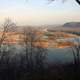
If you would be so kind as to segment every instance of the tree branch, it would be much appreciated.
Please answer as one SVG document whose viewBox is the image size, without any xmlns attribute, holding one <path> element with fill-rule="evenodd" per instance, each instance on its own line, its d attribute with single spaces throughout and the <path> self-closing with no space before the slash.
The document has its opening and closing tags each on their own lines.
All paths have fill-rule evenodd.
<svg viewBox="0 0 80 80">
<path fill-rule="evenodd" d="M 75 0 L 79 5 L 80 5 L 80 0 Z"/>
</svg>

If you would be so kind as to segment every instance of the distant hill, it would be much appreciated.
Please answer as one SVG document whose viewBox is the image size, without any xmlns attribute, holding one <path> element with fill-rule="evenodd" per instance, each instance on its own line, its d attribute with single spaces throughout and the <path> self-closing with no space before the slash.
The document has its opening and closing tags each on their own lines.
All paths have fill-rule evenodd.
<svg viewBox="0 0 80 80">
<path fill-rule="evenodd" d="M 67 22 L 69 23 L 65 23 L 63 26 L 63 27 L 74 28 L 80 28 L 80 22 Z"/>
</svg>

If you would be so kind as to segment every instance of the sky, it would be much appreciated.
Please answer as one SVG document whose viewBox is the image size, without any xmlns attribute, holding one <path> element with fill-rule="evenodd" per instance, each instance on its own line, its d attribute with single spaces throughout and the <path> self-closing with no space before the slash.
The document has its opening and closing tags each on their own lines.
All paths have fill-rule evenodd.
<svg viewBox="0 0 80 80">
<path fill-rule="evenodd" d="M 17 25 L 42 25 L 49 24 L 47 25 L 59 24 L 63 24 L 63 23 L 76 21 L 77 23 L 77 21 L 80 22 L 80 6 L 74 1 L 76 0 L 68 0 L 64 3 L 60 0 L 55 1 L 51 3 L 47 2 L 49 1 L 43 0 L 28 0 L 30 1 L 24 0 L 0 0 L 0 24 L 1 24 L 6 20 L 4 19 L 9 18 L 13 21 L 16 22 Z"/>
</svg>

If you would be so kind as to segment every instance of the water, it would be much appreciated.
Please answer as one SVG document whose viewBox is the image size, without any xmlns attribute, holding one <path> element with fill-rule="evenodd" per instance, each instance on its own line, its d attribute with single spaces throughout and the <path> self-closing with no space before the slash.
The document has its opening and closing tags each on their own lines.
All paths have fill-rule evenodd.
<svg viewBox="0 0 80 80">
<path fill-rule="evenodd" d="M 69 47 L 65 47 L 67 48 L 48 48 L 48 50 L 47 59 L 48 63 L 63 63 L 73 61 L 73 56 L 72 49 Z M 17 54 L 21 53 L 24 54 L 24 50 L 25 50 L 23 46 L 17 45 L 11 45 L 13 46 L 9 46 L 11 51 L 12 53 L 13 51 L 13 56 L 15 53 L 19 53 Z"/>
<path fill-rule="evenodd" d="M 75 37 L 77 38 L 69 38 L 61 39 L 57 39 L 57 41 L 65 41 L 76 42 L 80 42 L 80 37 Z"/>
<path fill-rule="evenodd" d="M 49 63 L 65 63 L 65 62 L 70 62 L 73 61 L 73 52 L 72 49 L 70 47 L 65 47 L 65 48 L 48 48 L 48 61 L 49 61 Z M 77 38 L 66 38 L 66 39 L 61 39 L 62 40 L 64 41 L 65 40 L 65 41 L 71 41 L 71 42 L 80 42 L 80 37 Z M 60 40 L 60 39 L 59 39 Z"/>
<path fill-rule="evenodd" d="M 49 48 L 48 51 L 48 62 L 51 63 L 62 63 L 69 62 L 73 61 L 73 56 L 72 49 L 70 48 Z"/>
</svg>

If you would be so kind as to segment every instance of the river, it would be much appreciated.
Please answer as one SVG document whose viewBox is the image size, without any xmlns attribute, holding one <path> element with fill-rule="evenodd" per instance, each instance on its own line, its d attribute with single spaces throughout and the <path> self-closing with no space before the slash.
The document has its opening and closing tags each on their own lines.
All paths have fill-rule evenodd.
<svg viewBox="0 0 80 80">
<path fill-rule="evenodd" d="M 73 61 L 73 56 L 72 49 L 70 47 L 67 47 L 63 48 L 48 48 L 47 51 L 47 59 L 48 63 L 63 63 Z M 24 51 L 24 47 L 23 47 L 19 45 L 14 45 L 16 46 L 10 46 L 10 49 L 13 53 L 14 56 L 14 53 L 22 53 L 23 55 Z"/>
<path fill-rule="evenodd" d="M 49 48 L 48 51 L 48 58 L 47 56 L 49 63 L 62 63 L 69 62 L 73 61 L 73 55 L 72 50 L 69 46 L 68 48 Z"/>
</svg>

